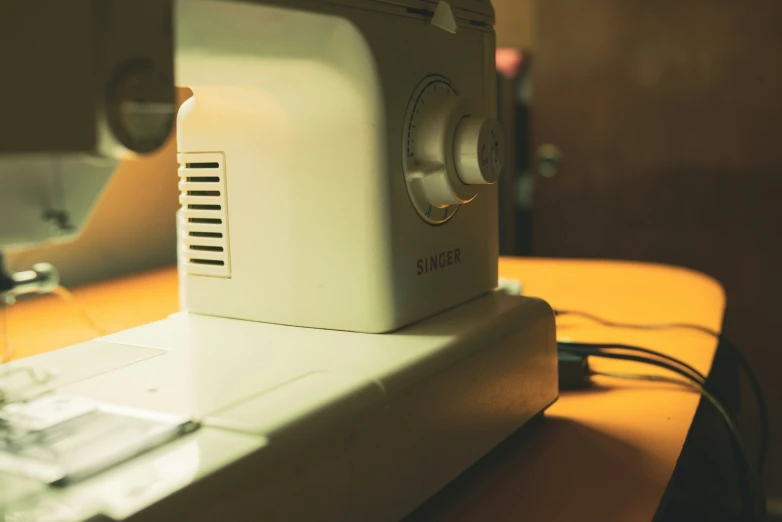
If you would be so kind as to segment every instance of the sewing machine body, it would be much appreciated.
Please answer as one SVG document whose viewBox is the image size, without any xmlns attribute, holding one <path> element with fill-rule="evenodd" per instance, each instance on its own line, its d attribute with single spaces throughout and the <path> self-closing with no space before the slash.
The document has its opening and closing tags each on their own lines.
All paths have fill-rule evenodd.
<svg viewBox="0 0 782 522">
<path fill-rule="evenodd" d="M 464 205 L 429 206 L 420 217 L 413 207 L 402 167 L 410 153 L 407 139 L 434 117 L 421 115 L 422 122 L 408 114 L 427 78 L 447 81 L 463 100 L 470 100 L 475 117 L 496 115 L 494 36 L 489 16 L 463 11 L 455 34 L 435 26 L 425 15 L 393 2 L 314 2 L 306 10 L 247 2 L 182 1 L 177 4 L 177 83 L 191 88 L 195 95 L 180 109 L 178 127 L 181 199 L 179 252 L 184 309 L 197 313 L 290 325 L 376 333 L 392 331 L 492 290 L 497 284 L 498 229 L 496 184 L 465 185 L 455 177 L 452 156 L 453 129 L 439 123 L 451 136 L 447 139 L 444 169 L 451 172 L 451 182 L 473 197 Z M 216 238 L 192 237 L 192 233 L 222 235 Z M 425 221 L 427 211 L 439 224 Z M 220 210 L 202 210 L 214 203 Z M 190 182 L 186 180 L 210 179 L 214 182 Z"/>
<path fill-rule="evenodd" d="M 20 401 L 4 412 L 32 430 L 21 451 L 15 442 L 0 449 L 0 514 L 11 520 L 340 520 L 396 520 L 406 515 L 557 398 L 555 326 L 552 311 L 543 301 L 497 293 L 497 177 L 504 151 L 496 116 L 493 11 L 486 1 L 372 0 L 274 1 L 180 0 L 175 1 L 176 83 L 194 90 L 178 114 L 180 197 L 178 254 L 182 312 L 162 321 L 7 365 L 3 370 L 58 370 L 55 377 L 24 390 L 44 403 Z M 115 74 L 123 79 L 109 123 L 121 145 L 135 151 L 159 143 L 170 103 L 164 92 L 154 102 L 133 90 L 146 80 L 165 91 L 166 72 L 122 75 L 128 63 L 119 60 Z M 0 231 L 1 246 L 44 241 L 49 233 L 34 202 L 25 201 L 18 227 Z M 87 412 L 41 429 L 18 412 L 40 403 L 44 421 L 61 416 L 58 406 Z M 96 19 L 121 24 L 124 19 L 109 1 Z M 35 163 L 37 185 L 52 183 L 43 163 Z M 70 214 L 82 222 L 90 205 L 80 199 Z M 162 15 L 156 28 L 165 41 L 170 20 Z M 47 445 L 35 439 L 43 433 L 57 440 Z M 89 195 L 97 198 L 98 185 L 90 182 Z M 99 143 L 89 154 L 109 150 Z M 15 172 L 0 170 L 0 181 Z M 114 34 L 101 25 L 96 34 Z"/>
<path fill-rule="evenodd" d="M 14 363 L 40 368 L 58 367 L 61 375 L 44 386 L 58 393 L 174 418 L 199 420 L 201 428 L 94 476 L 59 487 L 0 473 L 0 512 L 12 520 L 305 520 L 398 520 L 430 497 L 525 422 L 548 406 L 557 397 L 554 328 L 550 308 L 542 301 L 493 293 L 393 334 L 379 335 L 307 329 L 179 313 L 163 321 Z"/>
</svg>

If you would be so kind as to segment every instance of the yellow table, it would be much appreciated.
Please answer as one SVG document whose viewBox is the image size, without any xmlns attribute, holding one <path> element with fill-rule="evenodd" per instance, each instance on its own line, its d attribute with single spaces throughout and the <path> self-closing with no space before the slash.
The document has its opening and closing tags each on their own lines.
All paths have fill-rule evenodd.
<svg viewBox="0 0 782 522">
<path fill-rule="evenodd" d="M 594 520 L 649 521 L 653 518 L 674 469 L 699 402 L 698 395 L 672 385 L 595 378 L 597 386 L 589 391 L 564 393 L 548 411 L 545 422 L 511 440 L 413 515 L 412 520 L 472 521 L 550 521 Z M 500 261 L 500 275 L 522 281 L 525 294 L 546 298 L 554 308 L 588 311 L 621 322 L 689 322 L 720 330 L 726 298 L 719 284 L 704 275 L 678 268 L 637 263 L 506 258 Z M 74 289 L 78 302 L 105 331 L 113 332 L 157 320 L 178 310 L 176 269 L 170 268 Z M 23 301 L 8 310 L 8 328 L 16 359 L 95 338 L 96 334 L 73 307 L 54 297 L 48 296 Z M 704 334 L 685 330 L 651 331 L 608 329 L 582 319 L 563 317 L 558 322 L 558 336 L 586 342 L 620 342 L 648 347 L 680 357 L 704 373 L 710 370 L 717 342 Z M 650 372 L 648 368 L 621 361 L 607 361 L 595 365 L 601 370 Z"/>
</svg>

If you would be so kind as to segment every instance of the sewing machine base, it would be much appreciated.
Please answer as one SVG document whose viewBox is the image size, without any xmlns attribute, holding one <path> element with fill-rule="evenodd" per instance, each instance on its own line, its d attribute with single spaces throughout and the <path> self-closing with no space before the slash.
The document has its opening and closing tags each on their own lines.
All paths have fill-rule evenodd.
<svg viewBox="0 0 782 522">
<path fill-rule="evenodd" d="M 72 520 L 206 521 L 239 520 L 397 520 L 408 514 L 557 398 L 555 326 L 550 308 L 543 301 L 492 293 L 392 334 L 376 335 L 297 328 L 185 314 L 77 346 L 16 362 L 37 368 L 56 367 L 60 375 L 46 385 L 57 393 L 86 398 L 105 404 L 200 422 L 199 429 L 89 478 L 59 487 L 0 473 L 0 513 L 10 518 Z"/>
</svg>

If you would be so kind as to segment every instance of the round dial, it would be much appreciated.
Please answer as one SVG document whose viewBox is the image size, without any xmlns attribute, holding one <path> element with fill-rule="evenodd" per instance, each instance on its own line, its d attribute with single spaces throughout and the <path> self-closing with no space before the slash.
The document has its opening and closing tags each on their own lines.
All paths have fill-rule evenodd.
<svg viewBox="0 0 782 522">
<path fill-rule="evenodd" d="M 434 225 L 443 223 L 451 219 L 460 206 L 474 200 L 478 191 L 474 185 L 495 183 L 502 165 L 502 133 L 496 120 L 481 117 L 478 105 L 460 95 L 451 82 L 438 74 L 426 78 L 419 84 L 408 106 L 403 133 L 403 168 L 408 192 L 414 207 L 419 215 L 427 222 Z"/>
</svg>

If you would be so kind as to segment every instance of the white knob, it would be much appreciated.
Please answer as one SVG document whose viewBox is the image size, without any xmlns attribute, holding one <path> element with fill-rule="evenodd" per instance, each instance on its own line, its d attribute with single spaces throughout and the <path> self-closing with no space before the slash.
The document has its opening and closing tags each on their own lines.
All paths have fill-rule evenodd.
<svg viewBox="0 0 782 522">
<path fill-rule="evenodd" d="M 503 159 L 504 149 L 500 127 L 496 120 L 484 117 L 486 111 L 484 105 L 469 97 L 461 96 L 452 84 L 438 74 L 425 77 L 416 89 L 408 106 L 402 132 L 403 169 L 409 196 L 418 215 L 430 224 L 437 225 L 447 222 L 460 207 L 471 202 L 486 189 L 479 186 L 492 184 L 498 179 Z"/>
<path fill-rule="evenodd" d="M 502 167 L 504 150 L 502 130 L 497 120 L 490 118 L 486 119 L 467 116 L 461 119 L 457 127 L 454 140 L 454 162 L 459 179 L 464 183 L 470 185 L 491 184 L 497 181 Z"/>
<path fill-rule="evenodd" d="M 450 96 L 440 100 L 430 99 L 418 119 L 415 143 L 415 170 L 410 169 L 414 176 L 420 176 L 423 193 L 428 202 L 437 208 L 468 203 L 476 196 L 476 190 L 460 180 L 455 164 L 455 138 L 457 125 L 470 111 L 472 104 L 469 100 L 454 96 Z"/>
</svg>

